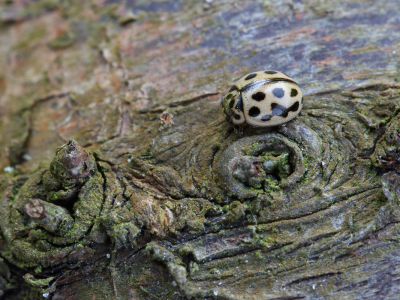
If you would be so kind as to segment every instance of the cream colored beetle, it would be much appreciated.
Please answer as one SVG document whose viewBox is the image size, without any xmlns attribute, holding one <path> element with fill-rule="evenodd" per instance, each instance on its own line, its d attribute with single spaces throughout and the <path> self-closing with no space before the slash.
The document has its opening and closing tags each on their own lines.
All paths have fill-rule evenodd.
<svg viewBox="0 0 400 300">
<path fill-rule="evenodd" d="M 303 106 L 303 94 L 298 84 L 291 78 L 280 72 L 271 70 L 267 71 L 258 71 L 244 76 L 237 80 L 223 99 L 221 105 L 227 121 L 233 125 L 242 126 L 246 124 L 256 127 L 267 127 L 280 125 L 289 121 L 298 115 Z"/>
</svg>

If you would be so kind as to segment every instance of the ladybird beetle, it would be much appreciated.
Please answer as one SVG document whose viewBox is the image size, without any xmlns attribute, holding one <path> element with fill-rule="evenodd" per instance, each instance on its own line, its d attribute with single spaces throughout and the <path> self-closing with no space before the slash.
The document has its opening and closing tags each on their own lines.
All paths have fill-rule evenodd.
<svg viewBox="0 0 400 300">
<path fill-rule="evenodd" d="M 270 71 L 260 71 L 251 73 L 242 77 L 235 82 L 223 99 L 221 105 L 224 113 L 226 117 L 226 121 L 233 125 L 243 126 L 247 124 L 254 127 L 269 127 L 283 124 L 291 120 L 298 115 L 303 106 L 303 94 L 298 84 L 291 78 L 281 72 L 269 70 Z"/>
</svg>

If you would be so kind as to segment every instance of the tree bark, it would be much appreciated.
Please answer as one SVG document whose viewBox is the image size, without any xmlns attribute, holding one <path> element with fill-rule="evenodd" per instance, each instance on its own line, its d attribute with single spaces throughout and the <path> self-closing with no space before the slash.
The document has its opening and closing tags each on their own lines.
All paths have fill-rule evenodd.
<svg viewBox="0 0 400 300">
<path fill-rule="evenodd" d="M 400 179 L 399 86 L 400 6 L 397 0 L 380 1 L 320 1 L 308 0 L 268 1 L 193 1 L 185 0 L 133 1 L 104 1 L 14 0 L 0 4 L 0 209 L 0 299 L 387 299 L 396 299 L 399 293 L 400 251 Z M 286 73 L 301 85 L 304 95 L 304 108 L 298 117 L 284 125 L 270 128 L 245 128 L 241 133 L 226 122 L 220 108 L 220 100 L 237 78 L 256 70 L 276 70 Z"/>
</svg>

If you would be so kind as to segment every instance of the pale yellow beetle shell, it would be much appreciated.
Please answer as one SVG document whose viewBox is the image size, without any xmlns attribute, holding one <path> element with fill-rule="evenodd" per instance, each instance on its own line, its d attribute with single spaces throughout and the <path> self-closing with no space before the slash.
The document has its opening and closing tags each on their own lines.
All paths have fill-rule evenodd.
<svg viewBox="0 0 400 300">
<path fill-rule="evenodd" d="M 256 127 L 269 127 L 283 124 L 291 120 L 298 115 L 303 106 L 303 94 L 298 84 L 291 78 L 280 72 L 270 70 L 268 71 L 260 71 L 251 73 L 244 76 L 237 80 L 223 99 L 221 104 L 227 121 L 231 124 L 242 126 L 247 124 Z"/>
</svg>

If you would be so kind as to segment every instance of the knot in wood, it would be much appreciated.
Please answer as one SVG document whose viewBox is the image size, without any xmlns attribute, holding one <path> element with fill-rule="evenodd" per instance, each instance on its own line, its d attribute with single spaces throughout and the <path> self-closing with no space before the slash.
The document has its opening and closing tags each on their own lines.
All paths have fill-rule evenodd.
<svg viewBox="0 0 400 300">
<path fill-rule="evenodd" d="M 302 152 L 296 144 L 283 136 L 278 134 L 268 134 L 258 136 L 246 137 L 237 141 L 226 150 L 223 158 L 220 162 L 218 167 L 221 186 L 230 194 L 244 198 L 249 198 L 257 196 L 257 194 L 267 192 L 272 189 L 285 188 L 293 185 L 300 180 L 304 172 L 304 165 Z"/>
<path fill-rule="evenodd" d="M 91 153 L 80 146 L 77 142 L 73 140 L 69 140 L 66 144 L 57 149 L 56 154 L 50 166 L 50 171 L 52 175 L 58 182 L 63 183 L 82 183 L 88 178 L 95 173 L 96 169 L 95 161 Z"/>
</svg>

